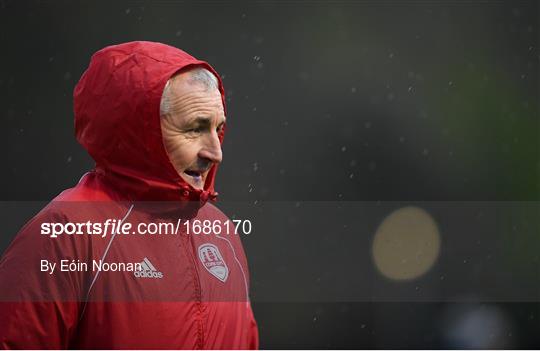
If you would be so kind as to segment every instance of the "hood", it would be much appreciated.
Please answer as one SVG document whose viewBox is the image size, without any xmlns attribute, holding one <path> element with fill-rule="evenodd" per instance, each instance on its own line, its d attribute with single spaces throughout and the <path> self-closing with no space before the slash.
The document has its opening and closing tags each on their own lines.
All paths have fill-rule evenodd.
<svg viewBox="0 0 540 351">
<path fill-rule="evenodd" d="M 196 59 L 182 50 L 160 43 L 137 41 L 107 47 L 95 53 L 92 57 L 88 68 L 84 73 L 75 88 L 74 95 L 75 134 L 78 141 L 88 152 L 96 163 L 96 170 L 119 196 L 120 199 L 143 201 L 194 201 L 204 203 L 209 199 L 214 200 L 218 194 L 213 190 L 217 165 L 210 169 L 203 190 L 193 188 L 179 175 L 170 161 L 163 145 L 160 122 L 160 102 L 163 90 L 168 79 L 179 71 L 192 66 L 200 66 L 212 72 L 217 78 L 225 111 L 224 89 L 219 75 L 208 63 Z M 218 136 L 223 143 L 224 131 Z"/>
</svg>

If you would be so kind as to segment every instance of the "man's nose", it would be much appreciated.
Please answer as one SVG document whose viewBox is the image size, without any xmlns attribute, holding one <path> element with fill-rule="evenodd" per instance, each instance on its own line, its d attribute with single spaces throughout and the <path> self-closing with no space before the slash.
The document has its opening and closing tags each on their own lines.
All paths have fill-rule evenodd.
<svg viewBox="0 0 540 351">
<path fill-rule="evenodd" d="M 206 159 L 214 163 L 220 163 L 222 160 L 222 153 L 221 144 L 218 137 L 217 133 L 211 133 L 205 141 L 204 144 L 199 153 L 199 157 Z"/>
</svg>

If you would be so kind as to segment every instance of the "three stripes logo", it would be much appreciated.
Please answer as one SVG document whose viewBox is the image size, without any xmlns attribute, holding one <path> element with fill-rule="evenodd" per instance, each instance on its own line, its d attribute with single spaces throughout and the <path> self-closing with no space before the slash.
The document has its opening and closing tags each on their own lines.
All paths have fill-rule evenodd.
<svg viewBox="0 0 540 351">
<path fill-rule="evenodd" d="M 156 278 L 160 279 L 163 278 L 163 273 L 158 271 L 148 259 L 146 256 L 141 263 L 140 266 L 143 268 L 134 271 L 134 276 L 137 278 Z"/>
</svg>

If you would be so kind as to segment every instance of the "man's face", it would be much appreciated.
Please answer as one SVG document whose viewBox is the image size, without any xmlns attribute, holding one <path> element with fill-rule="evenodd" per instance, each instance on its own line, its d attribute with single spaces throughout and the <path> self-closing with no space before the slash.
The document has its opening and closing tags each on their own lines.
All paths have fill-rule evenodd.
<svg viewBox="0 0 540 351">
<path fill-rule="evenodd" d="M 171 82 L 169 99 L 170 113 L 161 116 L 161 127 L 164 146 L 173 165 L 181 177 L 196 189 L 203 189 L 208 172 L 213 165 L 222 162 L 222 153 L 218 133 L 226 122 L 220 92 L 216 89 L 207 89 L 202 83 L 189 81 L 190 72 L 184 72 L 175 77 Z"/>
</svg>

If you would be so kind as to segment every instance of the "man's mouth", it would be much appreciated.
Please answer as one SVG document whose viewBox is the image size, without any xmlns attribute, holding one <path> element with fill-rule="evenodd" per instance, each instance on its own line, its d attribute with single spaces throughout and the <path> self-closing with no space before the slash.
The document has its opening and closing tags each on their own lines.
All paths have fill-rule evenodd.
<svg viewBox="0 0 540 351">
<path fill-rule="evenodd" d="M 195 170 L 185 170 L 184 173 L 197 182 L 203 181 L 202 180 L 202 176 L 203 172 Z"/>
</svg>

